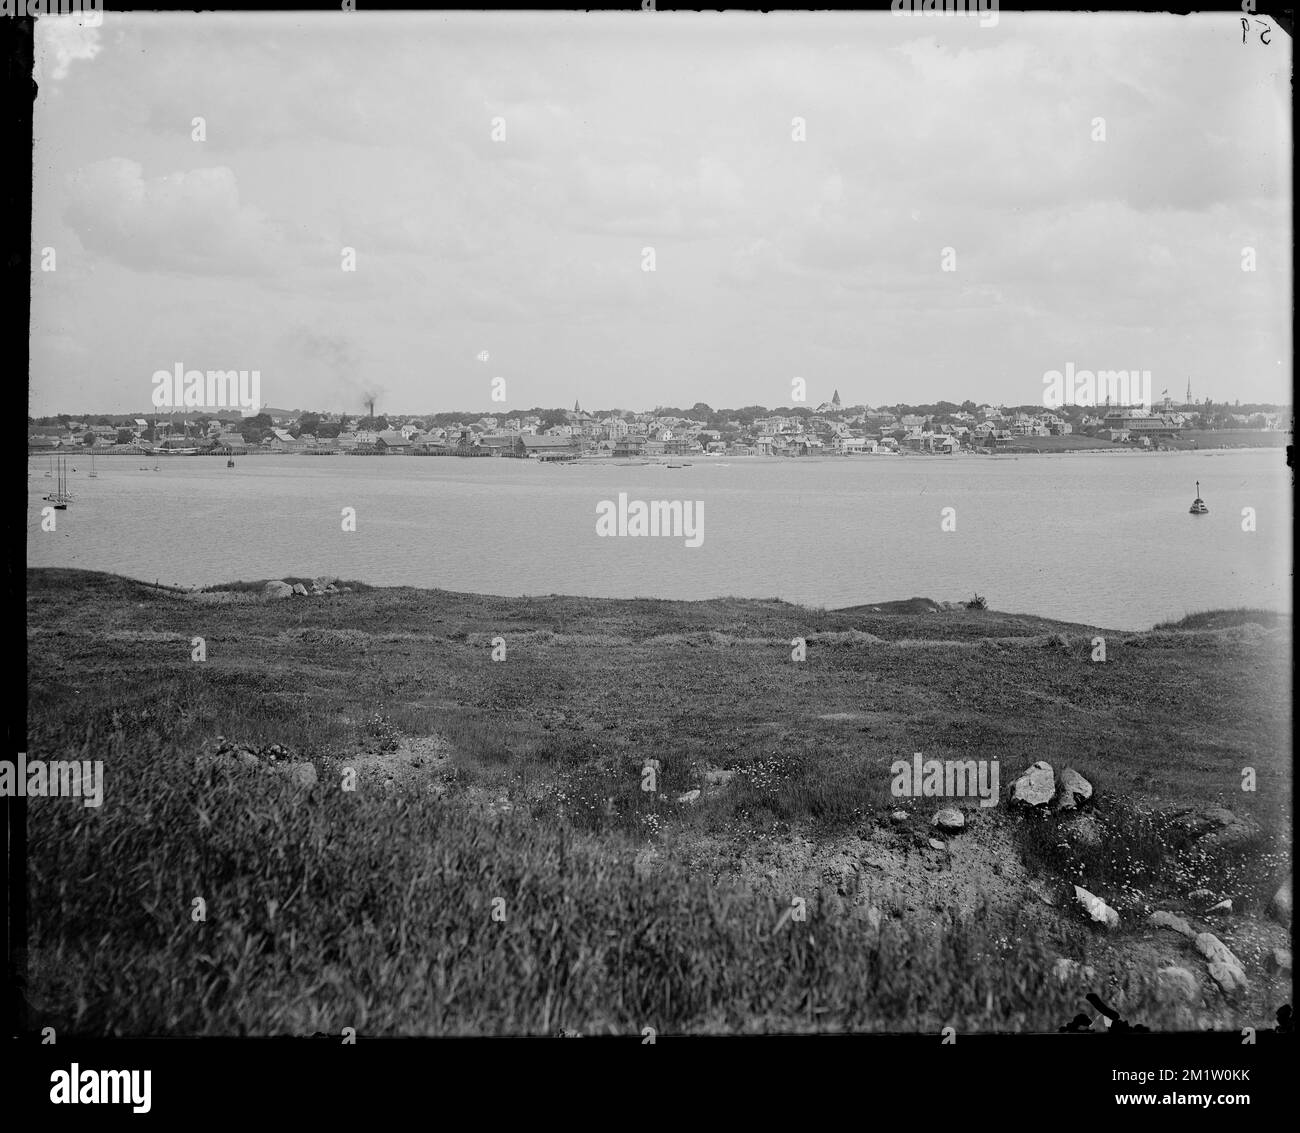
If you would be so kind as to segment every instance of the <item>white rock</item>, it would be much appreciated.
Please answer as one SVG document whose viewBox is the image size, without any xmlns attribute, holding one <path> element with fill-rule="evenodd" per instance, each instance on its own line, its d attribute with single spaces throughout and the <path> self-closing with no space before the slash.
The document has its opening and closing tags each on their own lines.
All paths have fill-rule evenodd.
<svg viewBox="0 0 1300 1133">
<path fill-rule="evenodd" d="M 1247 989 L 1248 982 L 1242 969 L 1237 965 L 1216 961 L 1208 965 L 1209 974 L 1226 996 L 1233 997 Z"/>
<path fill-rule="evenodd" d="M 308 592 L 305 586 L 301 583 L 293 584 L 292 591 L 295 595 L 302 596 L 307 596 Z"/>
<path fill-rule="evenodd" d="M 1082 887 L 1075 885 L 1074 890 L 1076 899 L 1088 913 L 1093 921 L 1103 924 L 1109 929 L 1115 929 L 1119 927 L 1119 914 L 1102 900 Z"/>
<path fill-rule="evenodd" d="M 1195 946 L 1198 952 L 1208 961 L 1212 963 L 1222 963 L 1239 969 L 1243 968 L 1242 963 L 1218 937 L 1208 932 L 1202 932 L 1195 937 Z"/>
<path fill-rule="evenodd" d="M 677 802 L 680 804 L 688 804 L 693 803 L 701 797 L 701 789 L 693 789 L 678 797 Z"/>
<path fill-rule="evenodd" d="M 1023 802 L 1032 806 L 1041 806 L 1050 802 L 1055 792 L 1054 781 L 1054 773 L 1052 767 L 1044 761 L 1037 761 L 1012 784 L 1011 797 L 1013 801 Z"/>
<path fill-rule="evenodd" d="M 891 821 L 897 824 L 902 824 L 907 822 L 909 818 L 907 812 L 899 810 L 891 813 L 890 818 Z"/>
<path fill-rule="evenodd" d="M 291 597 L 293 593 L 293 588 L 288 584 L 279 580 L 273 580 L 266 583 L 263 589 L 263 597 L 271 599 L 281 599 Z"/>
<path fill-rule="evenodd" d="M 1232 901 L 1229 899 L 1224 899 L 1206 910 L 1206 915 L 1215 914 L 1230 914 L 1233 910 Z"/>
<path fill-rule="evenodd" d="M 927 841 L 929 841 L 929 845 L 932 849 L 941 850 L 946 849 L 946 844 L 942 841 L 932 838 Z"/>
<path fill-rule="evenodd" d="M 965 824 L 964 814 L 955 808 L 944 808 L 937 812 L 932 821 L 932 825 L 938 827 L 942 830 L 949 832 L 961 830 Z"/>
<path fill-rule="evenodd" d="M 1189 939 L 1193 939 L 1196 934 L 1187 921 L 1171 912 L 1159 910 L 1152 913 L 1149 918 L 1149 923 L 1156 927 L 1167 928 Z"/>
</svg>

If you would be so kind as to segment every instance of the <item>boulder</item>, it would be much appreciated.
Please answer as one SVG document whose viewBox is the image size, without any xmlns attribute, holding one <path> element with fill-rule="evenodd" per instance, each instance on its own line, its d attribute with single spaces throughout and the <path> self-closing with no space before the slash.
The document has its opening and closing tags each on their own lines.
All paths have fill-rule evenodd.
<svg viewBox="0 0 1300 1133">
<path fill-rule="evenodd" d="M 962 830 L 965 824 L 965 820 L 962 812 L 954 808 L 943 808 L 936 813 L 931 824 L 943 831 L 951 833 Z"/>
<path fill-rule="evenodd" d="M 1058 810 L 1073 809 L 1090 799 L 1093 792 L 1092 785 L 1080 774 L 1072 768 L 1067 768 L 1061 773 L 1056 804 Z"/>
<path fill-rule="evenodd" d="M 938 839 L 930 838 L 928 840 L 928 844 L 931 849 L 940 850 L 946 849 L 946 844 Z"/>
<path fill-rule="evenodd" d="M 263 597 L 270 599 L 281 599 L 290 597 L 293 593 L 293 588 L 288 584 L 279 580 L 273 580 L 266 583 L 263 589 Z"/>
<path fill-rule="evenodd" d="M 1093 921 L 1104 925 L 1109 929 L 1117 929 L 1119 925 L 1119 914 L 1102 900 L 1082 887 L 1075 885 L 1074 890 L 1076 900 L 1087 912 Z"/>
<path fill-rule="evenodd" d="M 699 799 L 701 795 L 701 789 L 693 789 L 678 797 L 677 802 L 680 804 L 689 804 L 693 803 Z"/>
<path fill-rule="evenodd" d="M 1248 988 L 1248 982 L 1243 970 L 1238 966 L 1218 961 L 1208 964 L 1209 974 L 1225 995 L 1230 998 L 1234 998 Z"/>
<path fill-rule="evenodd" d="M 1285 926 L 1290 927 L 1292 920 L 1292 878 L 1289 874 L 1275 893 L 1270 903 L 1269 910 L 1274 919 Z"/>
<path fill-rule="evenodd" d="M 1228 899 L 1224 899 L 1206 910 L 1206 915 L 1227 914 L 1231 914 L 1233 910 L 1232 900 Z"/>
<path fill-rule="evenodd" d="M 890 818 L 891 822 L 898 824 L 905 824 L 909 819 L 908 813 L 900 810 L 891 813 Z"/>
<path fill-rule="evenodd" d="M 331 588 L 338 581 L 332 576 L 320 576 L 312 579 L 312 586 L 323 591 Z"/>
<path fill-rule="evenodd" d="M 1054 773 L 1052 767 L 1044 761 L 1037 761 L 1012 784 L 1011 797 L 1013 801 L 1022 802 L 1031 806 L 1042 806 L 1050 802 L 1055 792 L 1054 781 Z"/>
<path fill-rule="evenodd" d="M 1266 965 L 1271 972 L 1285 974 L 1290 973 L 1292 969 L 1292 954 L 1289 949 L 1282 947 L 1275 947 L 1266 959 Z"/>
<path fill-rule="evenodd" d="M 308 592 L 304 584 L 298 583 L 293 585 L 292 590 L 293 594 L 300 596 L 307 596 Z"/>
<path fill-rule="evenodd" d="M 1179 966 L 1168 966 L 1158 970 L 1156 974 L 1157 985 L 1167 998 L 1193 1003 L 1199 998 L 1199 985 L 1195 975 L 1187 968 Z"/>
<path fill-rule="evenodd" d="M 1156 927 L 1169 929 L 1188 939 L 1194 939 L 1196 934 L 1187 921 L 1171 912 L 1159 910 L 1152 913 L 1149 918 L 1149 923 Z"/>
<path fill-rule="evenodd" d="M 1198 952 L 1210 963 L 1219 962 L 1239 969 L 1243 967 L 1240 961 L 1216 935 L 1204 931 L 1195 937 L 1195 946 Z"/>
</svg>

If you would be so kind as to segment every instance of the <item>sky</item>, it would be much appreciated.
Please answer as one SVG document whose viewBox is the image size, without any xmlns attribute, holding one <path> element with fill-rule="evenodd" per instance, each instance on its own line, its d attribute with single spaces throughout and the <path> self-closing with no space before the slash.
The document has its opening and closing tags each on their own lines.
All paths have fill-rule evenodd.
<svg viewBox="0 0 1300 1133">
<path fill-rule="evenodd" d="M 66 16 L 37 21 L 29 413 L 118 413 L 150 408 L 156 370 L 259 370 L 264 405 L 357 413 L 372 392 L 380 412 L 498 411 L 524 407 L 789 406 L 798 376 L 813 407 L 838 389 L 844 404 L 1039 403 L 1049 370 L 1150 370 L 1155 394 L 1291 403 L 1291 50 L 1284 34 L 1246 44 L 1232 15 L 1003 13 L 992 28 L 972 16 L 880 13 L 104 13 L 98 28 Z"/>
</svg>

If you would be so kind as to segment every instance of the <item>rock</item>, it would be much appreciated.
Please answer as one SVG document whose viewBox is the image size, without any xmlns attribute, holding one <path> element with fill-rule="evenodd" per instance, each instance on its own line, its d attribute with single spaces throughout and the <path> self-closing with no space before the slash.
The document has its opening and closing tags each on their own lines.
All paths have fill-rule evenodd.
<svg viewBox="0 0 1300 1133">
<path fill-rule="evenodd" d="M 1155 927 L 1167 928 L 1188 939 L 1194 939 L 1196 934 L 1187 921 L 1171 912 L 1160 910 L 1152 913 L 1148 922 Z"/>
<path fill-rule="evenodd" d="M 1243 967 L 1240 961 L 1216 935 L 1204 931 L 1195 937 L 1195 946 L 1198 952 L 1210 963 L 1219 962 L 1239 969 Z"/>
<path fill-rule="evenodd" d="M 896 824 L 905 824 L 909 819 L 909 815 L 904 811 L 896 811 L 890 814 L 890 821 Z"/>
<path fill-rule="evenodd" d="M 932 825 L 937 827 L 941 830 L 951 833 L 963 829 L 965 822 L 962 812 L 954 808 L 945 808 L 938 811 L 932 821 Z"/>
<path fill-rule="evenodd" d="M 245 750 L 241 750 L 238 755 L 238 761 L 245 766 L 252 767 L 258 766 L 259 762 L 257 758 L 251 751 Z"/>
<path fill-rule="evenodd" d="M 1188 900 L 1195 902 L 1203 902 L 1213 900 L 1214 894 L 1211 890 L 1200 888 L 1192 890 L 1188 894 Z"/>
<path fill-rule="evenodd" d="M 936 850 L 943 850 L 946 848 L 946 844 L 942 841 L 933 838 L 929 838 L 928 843 L 929 847 Z"/>
<path fill-rule="evenodd" d="M 1013 801 L 1019 801 L 1031 806 L 1041 806 L 1050 802 L 1054 794 L 1054 773 L 1052 767 L 1044 761 L 1038 761 L 1023 773 L 1012 785 L 1011 797 Z"/>
<path fill-rule="evenodd" d="M 1292 954 L 1289 949 L 1282 947 L 1275 947 L 1266 959 L 1266 965 L 1270 972 L 1286 974 L 1292 971 Z"/>
<path fill-rule="evenodd" d="M 1211 807 L 1192 814 L 1182 812 L 1178 822 L 1193 840 L 1197 840 L 1199 846 L 1214 848 L 1224 848 L 1238 845 L 1254 838 L 1259 834 L 1259 827 L 1252 818 L 1240 816 L 1225 807 Z"/>
<path fill-rule="evenodd" d="M 1245 991 L 1249 985 L 1243 970 L 1238 966 L 1218 961 L 1208 964 L 1209 974 L 1227 997 L 1232 998 Z"/>
<path fill-rule="evenodd" d="M 1083 966 L 1077 961 L 1063 957 L 1057 959 L 1053 967 L 1053 976 L 1058 982 L 1065 983 L 1077 978 L 1092 981 L 1095 977 L 1095 969 L 1090 966 Z"/>
<path fill-rule="evenodd" d="M 1066 833 L 1078 845 L 1085 848 L 1098 848 L 1102 842 L 1101 831 L 1096 819 L 1091 816 L 1081 816 L 1067 825 L 1065 829 Z"/>
<path fill-rule="evenodd" d="M 1292 877 L 1289 875 L 1279 887 L 1270 903 L 1269 910 L 1274 919 L 1285 926 L 1290 928 L 1292 921 Z"/>
<path fill-rule="evenodd" d="M 1223 914 L 1231 914 L 1233 910 L 1232 900 L 1228 899 L 1224 899 L 1206 910 L 1206 915 Z"/>
<path fill-rule="evenodd" d="M 263 597 L 270 599 L 281 599 L 291 597 L 293 593 L 293 588 L 288 584 L 279 580 L 274 580 L 266 583 L 263 589 Z"/>
<path fill-rule="evenodd" d="M 305 586 L 301 582 L 293 585 L 292 590 L 293 594 L 300 596 L 307 596 L 308 592 Z"/>
<path fill-rule="evenodd" d="M 1103 924 L 1109 929 L 1115 929 L 1119 927 L 1119 917 L 1117 912 L 1102 900 L 1076 884 L 1074 890 L 1076 900 L 1088 913 L 1091 919 L 1095 922 Z"/>
<path fill-rule="evenodd" d="M 1059 811 L 1073 809 L 1091 798 L 1093 791 L 1092 785 L 1080 774 L 1072 768 L 1067 768 L 1061 773 L 1056 806 Z"/>
<path fill-rule="evenodd" d="M 1157 984 L 1167 997 L 1192 1003 L 1199 999 L 1199 984 L 1194 974 L 1183 966 L 1168 966 L 1158 970 L 1156 974 Z"/>
<path fill-rule="evenodd" d="M 323 593 L 328 594 L 336 594 L 340 592 L 337 587 L 333 585 L 328 585 L 330 586 L 325 587 Z"/>
<path fill-rule="evenodd" d="M 689 804 L 693 803 L 701 797 L 701 789 L 693 789 L 678 797 L 677 802 L 680 804 Z"/>
<path fill-rule="evenodd" d="M 312 580 L 312 586 L 323 591 L 332 587 L 338 581 L 332 576 L 320 576 Z"/>
<path fill-rule="evenodd" d="M 319 780 L 315 766 L 308 762 L 286 764 L 284 770 L 298 785 L 309 788 L 314 787 Z"/>
</svg>

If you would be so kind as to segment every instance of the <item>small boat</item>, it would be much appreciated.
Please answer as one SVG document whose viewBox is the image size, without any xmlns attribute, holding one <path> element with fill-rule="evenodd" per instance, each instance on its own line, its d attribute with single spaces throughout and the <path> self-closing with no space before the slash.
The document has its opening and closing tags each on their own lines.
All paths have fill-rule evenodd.
<svg viewBox="0 0 1300 1133">
<path fill-rule="evenodd" d="M 73 497 L 67 489 L 67 467 L 64 460 L 60 458 L 58 468 L 57 489 L 43 498 L 52 504 L 55 510 L 66 510 Z"/>
<path fill-rule="evenodd" d="M 1198 515 L 1207 514 L 1209 510 L 1207 506 L 1199 494 L 1199 480 L 1196 483 L 1197 496 L 1189 509 L 1190 514 Z"/>
<path fill-rule="evenodd" d="M 228 468 L 235 468 L 235 463 L 233 459 L 228 459 L 226 466 Z"/>
</svg>

